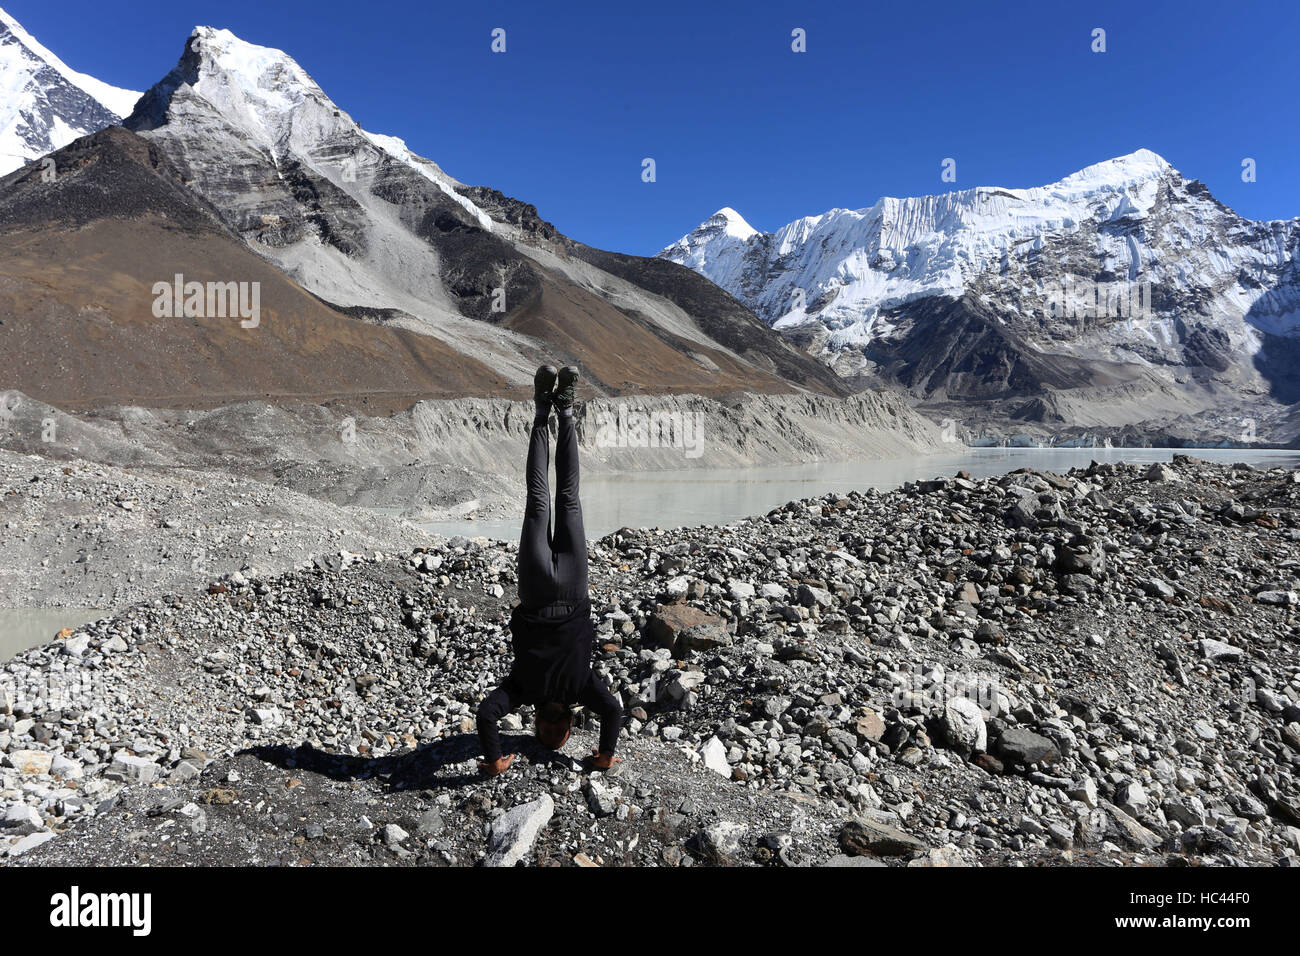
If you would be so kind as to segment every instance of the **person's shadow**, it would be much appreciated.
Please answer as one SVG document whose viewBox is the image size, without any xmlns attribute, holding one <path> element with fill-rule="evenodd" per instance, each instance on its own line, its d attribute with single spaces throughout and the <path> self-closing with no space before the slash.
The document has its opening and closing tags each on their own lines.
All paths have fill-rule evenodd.
<svg viewBox="0 0 1300 956">
<path fill-rule="evenodd" d="M 375 757 L 355 756 L 324 751 L 306 743 L 291 746 L 284 744 L 251 747 L 238 751 L 287 770 L 304 770 L 336 780 L 378 780 L 387 790 L 434 789 L 456 789 L 475 782 L 485 783 L 492 779 L 478 773 L 477 765 L 480 749 L 477 734 L 463 733 L 422 745 L 410 751 Z M 543 746 L 533 734 L 502 734 L 503 752 L 526 756 L 531 764 L 569 763 L 571 758 Z M 475 760 L 475 769 L 468 773 L 454 767 Z"/>
</svg>

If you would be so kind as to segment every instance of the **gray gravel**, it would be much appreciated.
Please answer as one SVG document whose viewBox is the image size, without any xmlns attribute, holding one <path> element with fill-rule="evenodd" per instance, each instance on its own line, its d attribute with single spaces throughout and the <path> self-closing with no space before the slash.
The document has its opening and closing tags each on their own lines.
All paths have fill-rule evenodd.
<svg viewBox="0 0 1300 956">
<path fill-rule="evenodd" d="M 881 492 L 809 499 L 726 527 L 621 531 L 590 546 L 599 672 L 622 697 L 629 715 L 615 772 L 586 775 L 576 760 L 593 745 L 595 727 L 581 726 L 561 755 L 539 749 L 527 710 L 503 727 L 519 758 L 505 776 L 486 782 L 475 774 L 474 708 L 509 666 L 507 619 L 514 596 L 513 546 L 456 539 L 404 554 L 327 556 L 282 575 L 226 574 L 206 592 L 161 596 L 5 664 L 0 709 L 2 848 L 11 863 L 294 863 L 654 865 L 1295 864 L 1300 846 L 1300 663 L 1297 659 L 1300 474 L 1211 465 L 1180 456 L 1165 470 L 1103 464 L 1061 476 L 1028 470 L 982 481 L 959 477 Z"/>
</svg>

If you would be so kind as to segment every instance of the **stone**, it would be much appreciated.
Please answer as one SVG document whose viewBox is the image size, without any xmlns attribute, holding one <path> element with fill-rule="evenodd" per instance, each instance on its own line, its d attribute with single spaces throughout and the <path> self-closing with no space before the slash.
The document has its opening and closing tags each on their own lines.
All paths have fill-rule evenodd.
<svg viewBox="0 0 1300 956">
<path fill-rule="evenodd" d="M 517 806 L 497 817 L 489 826 L 487 854 L 484 866 L 495 867 L 513 867 L 530 852 L 540 833 L 552 817 L 554 810 L 554 801 L 548 793 L 537 800 Z"/>
<path fill-rule="evenodd" d="M 1300 722 L 1291 722 L 1284 726 L 1281 733 L 1281 737 L 1285 744 L 1295 751 L 1300 752 Z"/>
<path fill-rule="evenodd" d="M 924 853 L 908 861 L 907 866 L 911 868 L 933 868 L 966 867 L 971 865 L 956 847 L 950 845 L 945 847 L 931 848 Z"/>
<path fill-rule="evenodd" d="M 754 585 L 744 581 L 733 579 L 728 582 L 728 590 L 731 600 L 735 601 L 739 601 L 751 599 L 755 596 L 756 590 Z"/>
<path fill-rule="evenodd" d="M 986 753 L 982 753 L 975 756 L 972 762 L 977 766 L 984 770 L 988 773 L 994 775 L 999 775 L 1003 773 L 1005 769 L 1003 763 L 991 754 Z"/>
<path fill-rule="evenodd" d="M 43 751 L 19 750 L 10 752 L 7 756 L 7 764 L 23 776 L 35 776 L 49 773 L 53 762 L 53 754 Z"/>
<path fill-rule="evenodd" d="M 688 842 L 688 848 L 703 858 L 716 863 L 724 862 L 738 854 L 740 850 L 740 841 L 748 830 L 743 824 L 721 821 L 699 830 Z"/>
<path fill-rule="evenodd" d="M 199 762 L 189 759 L 182 759 L 168 775 L 168 780 L 179 784 L 198 779 L 202 772 L 202 767 Z"/>
<path fill-rule="evenodd" d="M 1177 594 L 1175 588 L 1167 582 L 1159 578 L 1150 578 L 1142 584 L 1142 588 L 1149 595 L 1161 599 L 1173 599 Z"/>
<path fill-rule="evenodd" d="M 1060 760 L 1059 750 L 1050 739 L 1023 728 L 1012 727 L 1006 729 L 998 739 L 996 747 L 997 755 L 1005 761 L 1023 764 L 1039 763 L 1050 764 Z"/>
<path fill-rule="evenodd" d="M 128 783 L 137 784 L 148 784 L 153 782 L 158 778 L 160 770 L 158 764 L 153 761 L 143 757 L 132 755 L 119 751 L 114 757 L 108 772 L 110 776 Z"/>
<path fill-rule="evenodd" d="M 731 645 L 731 637 L 726 628 L 726 622 L 719 616 L 689 605 L 680 604 L 658 605 L 646 624 L 645 637 L 652 646 L 669 648 L 675 656 L 681 657 L 690 652 Z"/>
<path fill-rule="evenodd" d="M 855 856 L 867 855 L 903 855 L 926 850 L 926 844 L 902 830 L 888 823 L 866 817 L 848 821 L 839 831 L 838 842 L 845 853 Z"/>
<path fill-rule="evenodd" d="M 35 808 L 25 804 L 19 804 L 8 809 L 0 819 L 0 827 L 6 831 L 25 835 L 45 829 L 43 818 Z"/>
<path fill-rule="evenodd" d="M 65 779 L 75 779 L 84 776 L 84 769 L 79 762 L 62 754 L 53 756 L 49 772 L 51 775 Z"/>
<path fill-rule="evenodd" d="M 1175 482 L 1183 480 L 1170 465 L 1163 463 L 1154 463 L 1147 470 L 1145 474 L 1145 479 L 1150 482 Z"/>
<path fill-rule="evenodd" d="M 1199 640 L 1199 648 L 1204 658 L 1213 661 L 1240 661 L 1245 654 L 1242 649 L 1222 641 L 1207 638 Z"/>
<path fill-rule="evenodd" d="M 679 706 L 686 702 L 690 694 L 705 682 L 706 676 L 702 671 L 694 670 L 684 670 L 670 675 L 668 679 L 657 685 L 657 694 L 656 698 L 658 702 Z"/>
<path fill-rule="evenodd" d="M 942 726 L 945 737 L 950 747 L 963 755 L 987 750 L 987 729 L 983 715 L 977 704 L 965 697 L 954 697 L 945 704 L 942 720 Z"/>
<path fill-rule="evenodd" d="M 380 832 L 380 836 L 384 843 L 390 846 L 394 846 L 402 843 L 409 838 L 409 833 L 397 824 L 389 824 L 384 826 Z"/>
<path fill-rule="evenodd" d="M 272 728 L 284 724 L 283 714 L 274 706 L 269 708 L 249 708 L 246 712 L 247 718 L 255 724 Z"/>
<path fill-rule="evenodd" d="M 46 843 L 55 838 L 56 834 L 50 831 L 30 834 L 9 847 L 7 856 L 14 858 L 22 855 Z"/>
<path fill-rule="evenodd" d="M 673 601 L 679 601 L 687 597 L 691 580 L 686 576 L 677 576 L 668 580 L 664 586 L 664 595 Z"/>
<path fill-rule="evenodd" d="M 1096 781 L 1090 777 L 1085 777 L 1081 780 L 1073 783 L 1066 791 L 1067 795 L 1070 799 L 1082 802 L 1090 809 L 1095 808 L 1098 804 L 1098 791 Z"/>
<path fill-rule="evenodd" d="M 1117 788 L 1114 802 L 1117 806 L 1131 813 L 1147 805 L 1148 799 L 1146 792 L 1140 782 L 1130 781 Z"/>
<path fill-rule="evenodd" d="M 1159 845 L 1160 841 L 1159 837 L 1141 824 L 1123 810 L 1109 803 L 1103 803 L 1100 809 L 1106 815 L 1110 825 L 1110 832 L 1114 832 L 1125 842 L 1141 849 L 1152 849 Z"/>
<path fill-rule="evenodd" d="M 883 738 L 886 729 L 882 718 L 874 711 L 869 710 L 855 720 L 854 729 L 858 736 L 865 740 L 877 742 Z"/>
<path fill-rule="evenodd" d="M 717 736 L 712 736 L 705 742 L 700 751 L 705 767 L 728 779 L 732 777 L 732 771 L 727 759 L 727 748 Z"/>
<path fill-rule="evenodd" d="M 810 608 L 814 607 L 827 608 L 833 604 L 833 598 L 829 591 L 806 584 L 800 584 L 797 593 L 797 599 L 800 605 Z"/>
<path fill-rule="evenodd" d="M 588 806 L 592 813 L 599 817 L 608 816 L 614 813 L 617 809 L 621 788 L 604 785 L 595 775 L 587 780 L 584 789 Z"/>
<path fill-rule="evenodd" d="M 1300 596 L 1295 591 L 1285 590 L 1266 590 L 1255 595 L 1254 600 L 1259 603 L 1276 606 L 1293 606 L 1300 603 Z"/>
</svg>

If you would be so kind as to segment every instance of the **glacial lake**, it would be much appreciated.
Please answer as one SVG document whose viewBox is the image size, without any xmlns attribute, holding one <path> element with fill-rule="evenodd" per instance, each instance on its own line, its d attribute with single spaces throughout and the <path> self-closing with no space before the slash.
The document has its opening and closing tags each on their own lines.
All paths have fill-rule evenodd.
<svg viewBox="0 0 1300 956">
<path fill-rule="evenodd" d="M 69 608 L 13 609 L 0 607 L 0 662 L 7 660 L 22 650 L 52 641 L 62 628 L 75 627 L 101 619 L 110 613 L 99 609 Z"/>
<path fill-rule="evenodd" d="M 726 524 L 750 515 L 763 514 L 790 500 L 870 488 L 889 490 L 910 481 L 952 476 L 962 469 L 977 477 L 1030 467 L 1059 473 L 1097 461 L 1145 464 L 1171 460 L 1174 454 L 1186 454 L 1209 461 L 1228 463 L 1244 462 L 1260 467 L 1300 467 L 1300 450 L 1119 448 L 972 448 L 956 454 L 869 461 L 858 460 L 729 469 L 690 469 L 636 473 L 582 475 L 584 522 L 589 540 L 598 538 L 622 527 L 669 527 Z M 519 537 L 520 521 L 516 518 L 476 520 L 466 519 L 421 523 L 420 528 L 443 535 L 483 536 L 514 541 Z"/>
</svg>

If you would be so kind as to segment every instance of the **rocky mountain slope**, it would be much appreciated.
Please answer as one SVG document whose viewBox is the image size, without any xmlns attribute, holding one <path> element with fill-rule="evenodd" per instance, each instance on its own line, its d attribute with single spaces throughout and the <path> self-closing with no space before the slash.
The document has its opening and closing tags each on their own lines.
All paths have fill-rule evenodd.
<svg viewBox="0 0 1300 956">
<path fill-rule="evenodd" d="M 407 406 L 421 398 L 506 393 L 511 383 L 501 374 L 433 337 L 398 327 L 369 324 L 324 303 L 253 252 L 224 223 L 210 204 L 187 188 L 182 175 L 153 144 L 116 125 L 51 154 L 60 173 L 52 183 L 42 178 L 40 166 L 29 166 L 0 180 L 0 384 L 67 409 L 123 404 L 181 407 L 223 405 L 247 400 L 323 402 L 338 398 L 379 412 Z M 244 290 L 235 290 L 221 310 L 208 310 L 211 292 L 200 293 L 202 308 L 195 315 L 157 314 L 158 283 L 171 288 L 178 273 L 189 283 L 243 283 L 250 295 L 256 283 L 258 313 L 248 320 L 234 307 Z"/>
<path fill-rule="evenodd" d="M 795 221 L 770 234 L 755 231 L 734 210 L 724 209 L 659 255 L 690 267 L 713 280 L 851 381 L 897 382 L 925 400 L 994 406 L 1013 420 L 1081 424 L 1072 396 L 1086 393 L 1093 424 L 1112 426 L 1221 408 L 1274 408 L 1300 400 L 1295 370 L 1300 319 L 1300 219 L 1256 223 L 1238 216 L 1156 154 L 1140 150 L 1078 171 L 1053 185 L 1028 189 L 983 187 L 912 199 L 884 198 L 865 210 L 838 209 Z"/>
<path fill-rule="evenodd" d="M 1169 466 L 1096 465 L 1063 475 L 1026 471 L 985 479 L 956 478 L 798 502 L 726 527 L 619 532 L 591 544 L 597 670 L 627 705 L 618 771 L 586 774 L 576 762 L 593 740 L 587 720 L 561 754 L 537 747 L 527 709 L 505 725 L 506 743 L 522 755 L 505 776 L 486 782 L 476 776 L 475 708 L 509 666 L 506 628 L 515 587 L 513 545 L 455 540 L 399 554 L 323 557 L 280 575 L 232 575 L 200 591 L 176 591 L 23 654 L 0 667 L 0 845 L 11 864 L 282 864 L 849 865 L 1053 864 L 1296 865 L 1300 848 L 1300 676 L 1295 657 L 1300 558 L 1300 484 L 1292 473 L 1212 466 L 1182 457 Z"/>
<path fill-rule="evenodd" d="M 116 123 L 131 112 L 140 93 L 117 88 L 72 69 L 34 38 L 4 10 L 0 7 L 0 177 L 69 143 L 77 138 Z"/>
<path fill-rule="evenodd" d="M 594 394 L 812 390 L 833 395 L 846 391 L 833 375 L 769 331 L 753 314 L 685 269 L 658 263 L 638 267 L 633 259 L 588 249 L 561 236 L 530 207 L 482 187 L 466 187 L 395 139 L 362 130 L 289 55 L 247 43 L 226 31 L 200 27 L 192 35 L 176 68 L 142 97 L 125 125 L 142 136 L 174 165 L 187 187 L 214 207 L 234 235 L 312 294 L 368 325 L 414 332 L 495 369 L 511 385 L 526 386 L 540 359 L 580 364 Z"/>
</svg>

